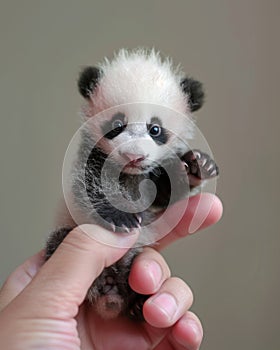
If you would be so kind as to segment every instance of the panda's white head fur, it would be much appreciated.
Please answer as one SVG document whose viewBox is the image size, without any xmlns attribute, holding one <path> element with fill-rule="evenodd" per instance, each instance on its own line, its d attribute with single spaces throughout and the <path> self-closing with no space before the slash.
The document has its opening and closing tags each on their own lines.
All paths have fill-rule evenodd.
<svg viewBox="0 0 280 350">
<path fill-rule="evenodd" d="M 186 141 L 191 138 L 192 133 L 191 112 L 200 108 L 203 103 L 204 94 L 201 83 L 185 76 L 178 67 L 174 68 L 170 59 L 162 59 L 159 52 L 152 50 L 137 49 L 130 51 L 121 49 L 111 61 L 107 59 L 96 67 L 88 67 L 83 70 L 78 83 L 79 91 L 87 102 L 83 109 L 84 118 L 90 118 L 92 127 L 91 131 L 101 150 L 112 157 L 116 162 L 124 167 L 124 172 L 136 174 L 150 170 L 154 165 L 171 156 L 172 152 L 179 153 L 186 151 Z"/>
</svg>

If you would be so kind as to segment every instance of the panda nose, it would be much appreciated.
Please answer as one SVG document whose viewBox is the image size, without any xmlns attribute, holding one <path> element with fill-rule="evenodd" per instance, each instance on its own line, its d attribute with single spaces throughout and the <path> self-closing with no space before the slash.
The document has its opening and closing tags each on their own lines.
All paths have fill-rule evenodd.
<svg viewBox="0 0 280 350">
<path fill-rule="evenodd" d="M 143 161 L 146 157 L 145 155 L 141 154 L 128 153 L 124 153 L 122 154 L 124 158 L 130 162 L 139 162 Z"/>
</svg>

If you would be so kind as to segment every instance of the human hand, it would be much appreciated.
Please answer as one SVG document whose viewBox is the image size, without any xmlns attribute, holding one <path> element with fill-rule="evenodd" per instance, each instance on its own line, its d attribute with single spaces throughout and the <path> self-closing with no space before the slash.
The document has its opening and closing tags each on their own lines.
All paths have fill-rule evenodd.
<svg viewBox="0 0 280 350">
<path fill-rule="evenodd" d="M 1 346 L 6 349 L 67 349 L 71 350 L 110 349 L 148 349 L 165 350 L 198 349 L 202 338 L 202 327 L 197 317 L 188 310 L 192 303 L 192 294 L 188 286 L 181 280 L 170 276 L 169 268 L 161 256 L 155 249 L 147 248 L 134 260 L 129 279 L 131 287 L 140 293 L 152 295 L 144 305 L 144 314 L 146 322 L 136 323 L 122 317 L 112 320 L 104 320 L 94 313 L 92 308 L 83 302 L 89 286 L 105 267 L 111 265 L 125 254 L 127 248 L 116 248 L 103 245 L 83 233 L 83 225 L 72 231 L 49 260 L 43 265 L 44 260 L 42 252 L 29 259 L 8 278 L 0 293 L 0 336 Z M 220 218 L 222 209 L 217 197 L 206 195 L 198 204 L 197 197 L 190 198 L 187 212 L 181 221 L 170 234 L 161 240 L 158 249 L 187 234 L 189 225 L 197 208 L 199 214 L 204 210 L 210 199 L 215 200 L 202 227 L 209 226 Z M 132 246 L 137 236 L 120 237 L 125 247 Z M 171 307 L 174 302 L 167 300 L 171 297 L 175 298 L 175 313 L 171 317 Z M 90 230 L 104 230 L 100 227 L 92 226 Z M 170 312 L 164 308 L 169 305 Z"/>
</svg>

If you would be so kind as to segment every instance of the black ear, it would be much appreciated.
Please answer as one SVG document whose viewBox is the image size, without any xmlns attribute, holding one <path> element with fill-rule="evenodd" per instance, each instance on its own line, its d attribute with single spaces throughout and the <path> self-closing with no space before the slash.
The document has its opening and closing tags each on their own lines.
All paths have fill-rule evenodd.
<svg viewBox="0 0 280 350">
<path fill-rule="evenodd" d="M 101 71 L 99 68 L 95 67 L 86 67 L 81 73 L 78 82 L 78 86 L 80 94 L 85 98 L 88 99 L 96 87 L 101 76 Z"/>
<path fill-rule="evenodd" d="M 188 95 L 188 101 L 190 108 L 191 111 L 195 111 L 201 108 L 204 102 L 204 98 L 205 96 L 202 83 L 198 81 L 188 77 L 187 77 L 181 81 L 181 86 L 183 90 L 184 93 Z"/>
</svg>

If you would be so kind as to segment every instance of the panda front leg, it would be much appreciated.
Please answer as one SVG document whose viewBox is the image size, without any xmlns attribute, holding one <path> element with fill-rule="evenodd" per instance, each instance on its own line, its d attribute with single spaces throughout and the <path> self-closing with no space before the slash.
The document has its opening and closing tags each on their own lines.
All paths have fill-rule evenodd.
<svg viewBox="0 0 280 350">
<path fill-rule="evenodd" d="M 187 173 L 189 181 L 190 189 L 192 189 L 200 185 L 202 181 L 211 179 L 219 175 L 219 168 L 215 162 L 208 154 L 196 149 L 189 151 L 181 158 L 185 166 Z"/>
<path fill-rule="evenodd" d="M 142 213 L 136 213 L 126 212 L 118 209 L 112 205 L 105 199 L 103 201 L 99 201 L 94 207 L 95 209 L 97 222 L 102 226 L 106 228 L 115 232 L 130 232 L 132 229 L 141 227 L 142 217 Z"/>
</svg>

